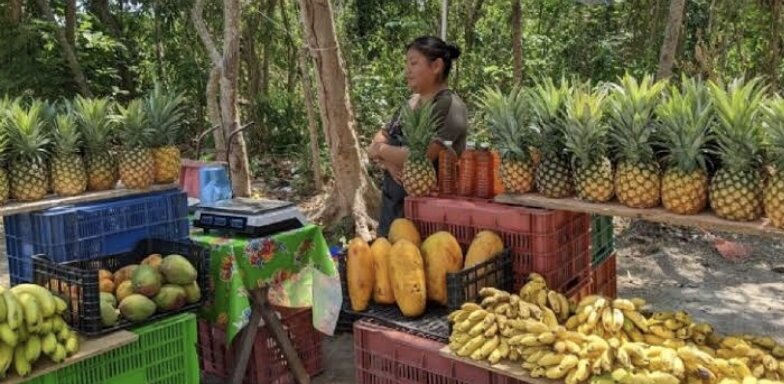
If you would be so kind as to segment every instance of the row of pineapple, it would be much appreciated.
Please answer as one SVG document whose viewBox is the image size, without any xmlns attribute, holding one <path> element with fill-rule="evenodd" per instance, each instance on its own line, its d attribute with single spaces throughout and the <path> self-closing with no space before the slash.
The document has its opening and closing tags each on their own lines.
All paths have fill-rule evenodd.
<svg viewBox="0 0 784 384">
<path fill-rule="evenodd" d="M 493 137 L 493 146 L 502 155 L 501 175 L 506 192 L 520 194 L 536 190 L 547 197 L 563 198 L 575 195 L 590 202 L 606 202 L 616 197 L 621 203 L 634 208 L 652 208 L 660 205 L 677 214 L 697 214 L 709 205 L 716 215 L 729 220 L 752 221 L 761 218 L 765 210 L 775 227 L 784 228 L 784 174 L 779 170 L 784 169 L 784 100 L 779 96 L 767 97 L 767 89 L 756 79 L 748 81 L 736 80 L 727 85 L 689 79 L 657 83 L 649 76 L 639 79 L 626 75 L 617 83 L 595 85 L 575 82 L 546 80 L 528 88 L 517 88 L 507 93 L 488 89 L 483 92 L 480 105 Z M 435 173 L 424 155 L 438 123 L 430 108 L 421 108 L 416 111 L 406 110 L 403 115 L 403 130 L 411 152 L 402 176 L 403 186 L 410 195 L 426 195 L 435 188 Z"/>
<path fill-rule="evenodd" d="M 119 180 L 128 189 L 146 189 L 153 184 L 173 183 L 179 178 L 180 164 L 180 152 L 176 145 L 183 115 L 183 98 L 179 95 L 169 93 L 157 86 L 149 94 L 124 106 L 103 98 L 88 99 L 80 97 L 57 105 L 37 100 L 0 99 L 0 203 L 6 202 L 9 198 L 21 201 L 41 200 L 49 191 L 61 196 L 72 196 L 88 191 L 99 191 L 113 189 Z"/>
</svg>

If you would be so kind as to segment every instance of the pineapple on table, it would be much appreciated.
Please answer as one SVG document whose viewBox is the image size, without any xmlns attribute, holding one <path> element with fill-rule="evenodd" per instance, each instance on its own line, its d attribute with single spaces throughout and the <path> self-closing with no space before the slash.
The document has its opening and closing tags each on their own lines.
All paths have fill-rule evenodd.
<svg viewBox="0 0 784 384">
<path fill-rule="evenodd" d="M 607 138 L 609 127 L 603 120 L 604 116 L 603 102 L 606 96 L 604 92 L 596 90 L 592 90 L 586 85 L 575 86 L 566 101 L 563 122 L 566 148 L 570 152 L 576 191 L 579 198 L 591 202 L 608 202 L 614 195 L 613 170 L 611 160 L 606 156 L 607 146 Z"/>
<path fill-rule="evenodd" d="M 408 156 L 404 163 L 401 179 L 404 189 L 409 196 L 424 196 L 429 194 L 437 188 L 437 175 L 434 167 L 426 155 L 427 149 L 434 139 L 439 120 L 434 113 L 434 103 L 428 101 L 416 109 L 412 109 L 406 104 L 401 113 L 401 127 L 409 152 Z"/>
<path fill-rule="evenodd" d="M 532 124 L 537 127 L 541 135 L 541 141 L 540 145 L 541 159 L 536 167 L 535 178 L 537 191 L 543 195 L 552 198 L 562 198 L 570 196 L 574 193 L 574 188 L 568 154 L 565 150 L 565 138 L 561 123 L 565 100 L 570 91 L 568 83 L 562 79 L 560 86 L 556 86 L 551 79 L 546 79 L 528 91 L 532 116 Z"/>
<path fill-rule="evenodd" d="M 12 104 L 16 102 L 6 98 L 2 98 L 0 101 L 0 204 L 6 203 L 9 198 L 10 192 L 9 176 L 7 168 L 8 146 L 8 138 L 6 128 L 6 124 L 9 110 Z"/>
<path fill-rule="evenodd" d="M 150 144 L 155 131 L 148 122 L 144 104 L 141 100 L 133 100 L 124 108 L 120 106 L 118 119 L 119 125 L 118 134 L 121 144 L 119 160 L 119 168 L 120 180 L 127 189 L 147 189 L 154 183 L 154 163 Z"/>
<path fill-rule="evenodd" d="M 712 105 L 707 88 L 700 82 L 693 80 L 684 80 L 680 88 L 674 85 L 670 87 L 662 103 L 658 104 L 656 112 L 659 122 L 658 139 L 666 153 L 664 159 L 667 165 L 662 181 L 661 196 L 664 207 L 670 212 L 686 215 L 696 214 L 704 210 L 708 202 L 708 183 L 707 162 L 709 151 L 707 144 L 713 140 L 710 130 L 714 122 Z"/>
<path fill-rule="evenodd" d="M 9 174 L 10 184 L 10 197 L 22 201 L 29 201 L 40 200 L 47 194 L 48 186 L 48 176 L 46 170 L 46 163 L 48 155 L 48 147 L 51 140 L 47 133 L 42 113 L 43 105 L 37 101 L 32 103 L 27 108 L 19 103 L 13 103 L 7 113 L 5 128 L 9 143 L 10 170 Z"/>
<path fill-rule="evenodd" d="M 647 75 L 639 81 L 627 73 L 618 83 L 612 85 L 612 92 L 608 99 L 608 112 L 611 128 L 610 134 L 618 161 L 615 176 L 615 193 L 620 203 L 633 208 L 652 208 L 659 205 L 661 182 L 659 165 L 656 160 L 651 143 L 654 131 L 654 111 L 666 83 L 654 81 L 652 76 Z"/>
<path fill-rule="evenodd" d="M 145 101 L 145 107 L 149 123 L 154 131 L 152 146 L 152 153 L 154 161 L 154 182 L 158 184 L 172 183 L 178 181 L 181 165 L 181 152 L 176 146 L 181 130 L 183 115 L 183 95 L 165 92 L 160 85 L 156 85 L 152 92 L 148 95 Z"/>
<path fill-rule="evenodd" d="M 501 179 L 506 192 L 519 194 L 529 192 L 534 188 L 534 161 L 531 150 L 537 143 L 537 133 L 528 125 L 529 119 L 527 113 L 528 102 L 525 92 L 520 87 L 505 95 L 497 90 L 485 89 L 483 97 L 482 106 L 486 115 L 494 146 L 499 152 L 501 159 Z"/>
<path fill-rule="evenodd" d="M 761 106 L 764 99 L 765 88 L 760 85 L 760 79 L 755 79 L 745 82 L 740 79 L 736 79 L 726 87 L 712 82 L 709 85 L 718 122 L 715 127 L 721 166 L 712 179 L 709 189 L 710 204 L 715 214 L 722 218 L 737 221 L 755 221 L 763 215 L 763 181 L 760 173 L 763 136 Z"/>
<path fill-rule="evenodd" d="M 50 161 L 50 165 L 53 190 L 58 196 L 73 196 L 83 193 L 87 187 L 87 175 L 83 159 L 80 153 L 81 143 L 81 135 L 74 118 L 70 113 L 64 113 L 56 116 L 53 133 L 54 143 L 54 147 L 53 156 Z"/>
<path fill-rule="evenodd" d="M 784 99 L 779 96 L 770 101 L 766 107 L 766 133 L 768 146 L 767 157 L 772 172 L 764 192 L 764 205 L 766 214 L 773 226 L 784 229 Z"/>
<path fill-rule="evenodd" d="M 114 188 L 117 182 L 117 165 L 112 151 L 111 140 L 114 127 L 111 117 L 113 108 L 111 103 L 107 98 L 91 99 L 78 97 L 73 105 L 78 124 L 85 146 L 85 158 L 88 180 L 88 190 L 95 191 L 108 190 Z"/>
</svg>

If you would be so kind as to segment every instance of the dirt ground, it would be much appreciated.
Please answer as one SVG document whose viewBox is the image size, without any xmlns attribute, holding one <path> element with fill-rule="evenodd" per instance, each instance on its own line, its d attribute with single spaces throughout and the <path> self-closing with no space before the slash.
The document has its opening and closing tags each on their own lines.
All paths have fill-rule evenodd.
<svg viewBox="0 0 784 384">
<path fill-rule="evenodd" d="M 626 297 L 638 296 L 644 298 L 657 310 L 686 310 L 698 320 L 712 323 L 720 333 L 750 333 L 773 336 L 784 343 L 784 240 L 716 233 L 710 234 L 697 230 L 668 227 L 644 222 L 615 218 L 619 295 Z M 326 339 L 324 347 L 326 371 L 312 381 L 318 384 L 354 382 L 352 335 L 343 333 Z M 749 246 L 751 251 L 747 259 L 736 262 L 723 259 L 714 246 L 716 236 Z M 3 252 L 0 258 L 0 284 L 8 285 L 8 266 L 2 241 Z M 204 383 L 219 383 L 222 381 L 205 378 Z"/>
</svg>

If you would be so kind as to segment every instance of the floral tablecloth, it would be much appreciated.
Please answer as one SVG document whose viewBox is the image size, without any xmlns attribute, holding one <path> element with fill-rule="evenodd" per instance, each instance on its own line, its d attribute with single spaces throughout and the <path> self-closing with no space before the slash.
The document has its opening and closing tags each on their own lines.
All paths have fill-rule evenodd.
<svg viewBox="0 0 784 384">
<path fill-rule="evenodd" d="M 203 315 L 206 319 L 226 328 L 227 342 L 231 341 L 249 321 L 251 311 L 248 290 L 269 285 L 268 299 L 273 304 L 285 307 L 313 307 L 313 324 L 315 328 L 329 335 L 333 333 L 342 301 L 342 295 L 337 271 L 320 228 L 314 225 L 309 225 L 300 229 L 284 232 L 266 238 L 232 238 L 214 234 L 193 235 L 192 240 L 211 248 L 211 269 L 210 280 L 212 295 L 207 301 Z"/>
</svg>

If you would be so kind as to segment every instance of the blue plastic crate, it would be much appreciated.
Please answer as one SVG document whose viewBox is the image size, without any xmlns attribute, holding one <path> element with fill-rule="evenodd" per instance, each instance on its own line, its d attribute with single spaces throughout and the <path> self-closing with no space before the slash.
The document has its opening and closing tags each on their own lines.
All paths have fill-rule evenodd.
<svg viewBox="0 0 784 384">
<path fill-rule="evenodd" d="M 83 260 L 130 251 L 140 239 L 156 237 L 168 240 L 182 240 L 188 238 L 189 230 L 186 193 L 178 190 L 173 190 L 105 201 L 58 208 L 32 213 L 10 216 L 5 219 L 6 243 L 12 284 L 31 280 L 32 274 L 30 257 L 34 254 L 44 254 L 57 263 L 77 260 Z"/>
</svg>

